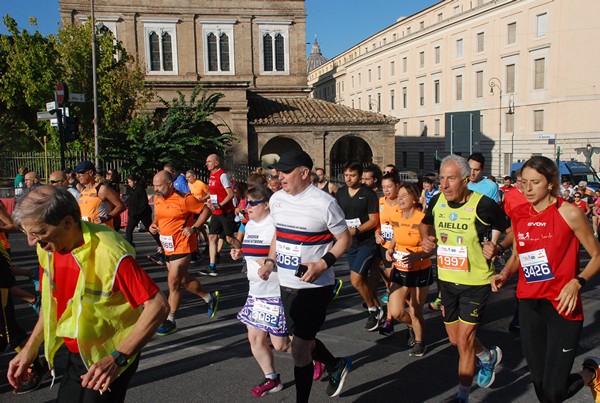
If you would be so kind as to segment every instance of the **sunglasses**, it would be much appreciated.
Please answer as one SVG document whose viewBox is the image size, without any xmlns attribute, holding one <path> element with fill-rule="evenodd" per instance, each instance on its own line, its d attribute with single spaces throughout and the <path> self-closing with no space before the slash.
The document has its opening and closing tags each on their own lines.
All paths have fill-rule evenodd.
<svg viewBox="0 0 600 403">
<path fill-rule="evenodd" d="M 263 200 L 247 200 L 247 204 L 254 207 L 259 205 L 260 204 L 266 202 Z"/>
</svg>

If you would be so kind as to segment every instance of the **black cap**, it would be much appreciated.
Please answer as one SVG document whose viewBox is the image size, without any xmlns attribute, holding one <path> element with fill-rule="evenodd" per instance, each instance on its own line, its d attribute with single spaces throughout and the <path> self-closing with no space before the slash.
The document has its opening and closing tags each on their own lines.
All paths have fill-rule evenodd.
<svg viewBox="0 0 600 403">
<path fill-rule="evenodd" d="M 313 162 L 311 158 L 305 151 L 299 150 L 294 150 L 286 152 L 282 155 L 277 163 L 271 165 L 269 168 L 273 168 L 286 173 L 290 172 L 297 167 L 304 166 L 310 169 L 313 167 Z"/>
<path fill-rule="evenodd" d="M 93 163 L 87 160 L 84 160 L 77 164 L 77 165 L 74 169 L 75 174 L 76 173 L 84 173 L 84 172 L 92 170 L 92 171 L 96 172 L 96 169 Z"/>
</svg>

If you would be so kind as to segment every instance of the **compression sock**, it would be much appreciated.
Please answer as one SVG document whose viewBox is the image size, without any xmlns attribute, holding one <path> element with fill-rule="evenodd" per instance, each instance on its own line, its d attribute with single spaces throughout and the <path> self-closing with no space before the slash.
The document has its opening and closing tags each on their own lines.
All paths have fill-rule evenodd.
<svg viewBox="0 0 600 403">
<path fill-rule="evenodd" d="M 319 339 L 315 339 L 315 347 L 312 353 L 312 359 L 318 361 L 324 364 L 328 372 L 332 372 L 336 369 L 337 361 L 335 357 L 331 353 L 324 345 Z"/>
<path fill-rule="evenodd" d="M 463 399 L 464 401 L 468 402 L 471 388 L 470 386 L 465 386 L 461 384 L 458 385 L 457 399 Z"/>
<path fill-rule="evenodd" d="M 303 367 L 295 366 L 294 369 L 294 373 L 296 388 L 296 403 L 308 403 L 313 380 L 314 365 L 311 361 L 307 366 Z"/>
</svg>

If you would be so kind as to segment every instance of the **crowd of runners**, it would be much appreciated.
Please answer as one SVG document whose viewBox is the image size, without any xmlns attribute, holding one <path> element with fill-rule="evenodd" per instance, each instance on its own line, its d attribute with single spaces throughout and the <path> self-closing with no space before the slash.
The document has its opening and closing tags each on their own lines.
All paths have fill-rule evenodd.
<svg viewBox="0 0 600 403">
<path fill-rule="evenodd" d="M 455 402 L 468 402 L 473 380 L 483 389 L 491 386 L 502 357 L 502 346 L 486 345 L 476 335 L 491 293 L 500 290 L 510 276 L 518 272 L 517 308 L 510 328 L 519 330 L 536 395 L 541 402 L 561 402 L 589 385 L 595 400 L 600 402 L 600 358 L 588 357 L 578 372 L 571 372 L 583 324 L 581 289 L 600 269 L 600 245 L 597 238 L 597 219 L 591 227 L 590 216 L 600 216 L 600 201 L 582 205 L 585 183 L 572 190 L 568 182 L 561 184 L 556 164 L 545 157 L 532 157 L 517 173 L 516 183 L 508 176 L 500 188 L 493 177 L 484 178 L 485 159 L 479 152 L 466 158 L 451 154 L 442 160 L 439 174 L 424 177 L 417 183 L 402 182 L 395 165 L 379 166 L 350 161 L 343 168 L 344 186 L 335 186 L 305 152 L 297 150 L 284 153 L 278 162 L 237 182 L 222 168 L 218 154 L 207 156 L 208 184 L 202 182 L 195 171 L 181 173 L 169 163 L 153 177 L 153 211 L 149 203 L 142 177 L 131 175 L 127 178 L 133 193 L 124 204 L 108 178 L 99 177 L 92 162 L 83 161 L 74 168 L 75 183 L 63 172 L 53 172 L 49 186 L 42 186 L 37 176 L 24 172 L 24 186 L 18 186 L 20 199 L 12 218 L 1 204 L 0 288 L 3 296 L 2 350 L 9 343 L 18 353 L 9 365 L 8 378 L 17 395 L 37 389 L 52 367 L 52 356 L 64 341 L 70 353 L 68 371 L 60 385 L 59 401 L 71 401 L 80 389 L 87 393 L 86 401 L 122 401 L 138 363 L 140 350 L 152 335 L 167 336 L 177 331 L 176 318 L 183 288 L 206 302 L 208 318 L 216 316 L 221 295 L 218 290 L 208 290 L 189 271 L 191 262 L 199 261 L 199 245 L 206 245 L 210 264 L 199 273 L 217 277 L 222 246 L 228 243 L 232 260 L 243 260 L 249 284 L 248 298 L 236 317 L 247 327 L 249 346 L 261 370 L 263 380 L 249 390 L 256 398 L 282 390 L 283 384 L 275 364 L 273 349 L 292 353 L 297 402 L 308 402 L 313 382 L 328 373 L 327 395 L 338 396 L 352 367 L 352 358 L 329 350 L 317 336 L 327 316 L 328 305 L 339 293 L 343 282 L 335 276 L 334 265 L 345 254 L 350 272 L 350 283 L 362 299 L 365 310 L 365 330 L 387 336 L 405 327 L 410 356 L 421 357 L 427 353 L 427 334 L 423 314 L 425 306 L 440 312 L 450 343 L 457 348 L 459 359 Z M 157 243 L 157 253 L 147 257 L 167 269 L 167 299 L 134 259 L 133 230 L 141 220 Z M 19 229 L 26 233 L 30 246 L 37 246 L 42 274 L 12 268 L 9 243 L 2 234 Z M 99 320 L 94 338 L 81 334 L 68 301 L 89 289 L 98 294 L 100 308 L 81 304 L 78 320 Z M 42 314 L 30 338 L 15 320 L 12 296 L 26 300 Z M 36 281 L 38 296 L 16 288 L 14 275 L 27 275 Z M 95 264 L 98 260 L 83 250 L 88 246 L 108 254 L 109 274 Z M 119 228 L 118 217 L 129 209 L 125 240 L 106 233 Z M 108 303 L 115 308 L 114 324 L 98 319 L 107 313 Z M 586 267 L 580 268 L 580 245 L 591 255 Z M 437 283 L 437 296 L 427 303 L 429 287 Z M 88 279 L 93 271 L 100 272 L 96 284 Z M 60 272 L 72 272 L 70 282 Z M 43 341 L 45 355 L 37 355 Z M 103 347 L 92 346 L 100 339 Z"/>
</svg>

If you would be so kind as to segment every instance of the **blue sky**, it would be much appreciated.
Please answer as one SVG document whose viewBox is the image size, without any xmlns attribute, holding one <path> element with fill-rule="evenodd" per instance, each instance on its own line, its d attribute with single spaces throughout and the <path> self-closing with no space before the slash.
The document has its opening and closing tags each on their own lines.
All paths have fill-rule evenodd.
<svg viewBox="0 0 600 403">
<path fill-rule="evenodd" d="M 316 34 L 322 51 L 327 58 L 331 58 L 378 31 L 394 23 L 398 17 L 411 15 L 420 10 L 438 2 L 438 0 L 306 0 L 306 7 L 308 15 L 307 26 L 307 42 L 312 43 Z M 29 28 L 28 19 L 31 15 L 37 18 L 39 29 L 42 34 L 56 33 L 58 27 L 59 16 L 58 9 L 58 0 L 0 0 L 0 14 L 3 18 L 7 13 L 16 20 L 21 28 Z M 4 25 L 0 23 L 0 33 L 7 33 Z M 310 44 L 307 49 L 310 53 Z"/>
</svg>

